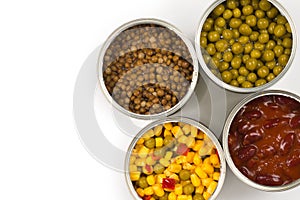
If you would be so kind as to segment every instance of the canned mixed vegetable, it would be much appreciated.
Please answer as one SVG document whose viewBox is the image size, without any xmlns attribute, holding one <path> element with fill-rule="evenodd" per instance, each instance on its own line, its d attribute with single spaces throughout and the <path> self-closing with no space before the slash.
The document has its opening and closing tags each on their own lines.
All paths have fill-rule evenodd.
<svg viewBox="0 0 300 200">
<path fill-rule="evenodd" d="M 181 122 L 170 122 L 157 125 L 149 130 L 138 139 L 132 150 L 129 160 L 129 168 L 130 180 L 134 189 L 140 198 L 144 200 L 200 200 L 209 199 L 214 193 L 218 185 L 222 172 L 224 175 L 224 163 L 221 164 L 217 148 L 209 136 L 195 126 Z M 221 185 L 224 183 L 221 181 Z"/>
</svg>

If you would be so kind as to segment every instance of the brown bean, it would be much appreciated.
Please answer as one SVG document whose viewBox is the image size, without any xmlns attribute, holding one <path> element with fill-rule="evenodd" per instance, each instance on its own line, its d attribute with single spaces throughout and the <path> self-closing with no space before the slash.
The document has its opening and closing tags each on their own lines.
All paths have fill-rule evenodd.
<svg viewBox="0 0 300 200">
<path fill-rule="evenodd" d="M 240 170 L 242 173 L 243 174 L 247 177 L 251 179 L 253 179 L 255 177 L 255 173 L 250 171 L 247 167 L 244 166 L 240 168 Z"/>
<path fill-rule="evenodd" d="M 256 182 L 263 185 L 272 186 L 278 186 L 283 184 L 283 181 L 282 181 L 280 176 L 273 174 L 269 175 L 260 175 L 256 177 Z"/>
<path fill-rule="evenodd" d="M 291 150 L 293 146 L 295 138 L 295 135 L 292 133 L 287 134 L 281 141 L 280 146 L 280 153 L 281 155 L 285 155 L 289 153 Z"/>
<path fill-rule="evenodd" d="M 275 155 L 276 151 L 274 147 L 272 146 L 267 145 L 263 146 L 260 150 L 260 152 L 258 154 L 259 157 L 263 158 L 270 157 L 274 155 Z"/>
<path fill-rule="evenodd" d="M 294 167 L 299 165 L 300 163 L 300 149 L 298 149 L 294 151 L 288 156 L 286 163 L 287 166 L 290 167 Z"/>
<path fill-rule="evenodd" d="M 261 118 L 262 115 L 260 111 L 256 110 L 252 110 L 252 111 L 245 112 L 243 115 L 247 118 L 251 120 L 253 120 Z"/>
<path fill-rule="evenodd" d="M 257 148 L 255 146 L 251 145 L 243 147 L 240 149 L 239 149 L 238 153 L 238 157 L 241 161 L 245 162 L 249 160 L 256 154 Z"/>
<path fill-rule="evenodd" d="M 290 119 L 290 123 L 289 123 L 291 128 L 296 128 L 300 127 L 300 116 L 296 116 Z"/>
<path fill-rule="evenodd" d="M 263 127 L 267 129 L 268 129 L 278 126 L 280 122 L 280 119 L 279 118 L 275 118 L 275 119 L 268 120 L 268 122 L 264 124 L 264 126 Z"/>
<path fill-rule="evenodd" d="M 257 141 L 258 141 L 263 138 L 262 134 L 261 133 L 259 130 L 250 130 L 244 137 L 243 141 L 243 145 L 247 145 L 252 144 Z"/>
</svg>

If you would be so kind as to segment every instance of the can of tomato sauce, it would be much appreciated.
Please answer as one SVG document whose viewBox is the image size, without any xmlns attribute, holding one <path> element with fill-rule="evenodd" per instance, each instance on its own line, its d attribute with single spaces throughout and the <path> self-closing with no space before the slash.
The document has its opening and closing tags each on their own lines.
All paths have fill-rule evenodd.
<svg viewBox="0 0 300 200">
<path fill-rule="evenodd" d="M 223 131 L 223 146 L 226 159 L 229 166 L 235 175 L 243 182 L 257 189 L 265 191 L 281 191 L 293 188 L 300 184 L 300 97 L 290 92 L 275 90 L 261 92 L 248 96 L 235 106 L 229 115 L 225 123 Z"/>
</svg>

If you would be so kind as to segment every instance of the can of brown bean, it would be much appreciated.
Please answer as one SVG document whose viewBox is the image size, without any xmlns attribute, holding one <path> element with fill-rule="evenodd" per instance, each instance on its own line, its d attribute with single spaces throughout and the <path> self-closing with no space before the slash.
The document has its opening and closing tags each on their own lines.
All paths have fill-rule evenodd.
<svg viewBox="0 0 300 200">
<path fill-rule="evenodd" d="M 300 185 L 300 97 L 292 93 L 278 90 L 270 90 L 253 94 L 247 97 L 235 106 L 229 115 L 225 123 L 223 131 L 223 146 L 226 159 L 229 166 L 233 172 L 241 181 L 254 188 L 265 191 L 281 191 L 293 188 Z"/>
<path fill-rule="evenodd" d="M 217 0 L 212 3 L 202 17 L 198 27 L 195 39 L 195 47 L 200 64 L 207 76 L 214 82 L 221 87 L 234 92 L 243 93 L 247 93 L 260 91 L 269 87 L 281 79 L 290 67 L 295 56 L 297 41 L 297 36 L 294 24 L 288 13 L 281 4 L 274 0 Z"/>
<path fill-rule="evenodd" d="M 101 88 L 106 96 L 115 108 L 129 116 L 141 119 L 151 119 L 169 115 L 179 110 L 185 104 L 192 94 L 196 85 L 198 77 L 198 62 L 196 54 L 191 43 L 179 30 L 169 23 L 156 19 L 137 19 L 121 26 L 112 33 L 108 38 L 101 49 L 98 61 L 98 76 Z"/>
<path fill-rule="evenodd" d="M 128 187 L 134 199 L 155 199 L 159 200 L 164 199 L 216 199 L 224 183 L 226 172 L 226 164 L 224 154 L 222 148 L 217 139 L 212 132 L 203 125 L 191 119 L 180 117 L 169 117 L 151 123 L 141 130 L 132 141 L 128 149 L 125 164 L 125 176 Z"/>
</svg>

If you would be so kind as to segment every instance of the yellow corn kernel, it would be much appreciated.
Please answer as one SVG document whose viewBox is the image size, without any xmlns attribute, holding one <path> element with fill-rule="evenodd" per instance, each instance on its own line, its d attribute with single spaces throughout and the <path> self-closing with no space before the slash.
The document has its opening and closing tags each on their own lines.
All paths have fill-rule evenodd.
<svg viewBox="0 0 300 200">
<path fill-rule="evenodd" d="M 191 126 L 187 124 L 185 124 L 182 129 L 185 135 L 189 134 L 191 131 Z"/>
<path fill-rule="evenodd" d="M 166 178 L 166 175 L 164 174 L 158 174 L 156 178 L 156 183 L 161 184 L 162 184 L 164 178 Z"/>
<path fill-rule="evenodd" d="M 197 193 L 202 194 L 204 190 L 204 186 L 202 185 L 201 185 L 195 189 L 195 193 Z"/>
<path fill-rule="evenodd" d="M 211 194 L 206 191 L 204 193 L 203 191 L 203 196 L 205 200 L 208 200 L 211 196 Z"/>
<path fill-rule="evenodd" d="M 182 165 L 183 169 L 189 170 L 193 170 L 197 167 L 196 166 L 189 163 L 183 163 Z"/>
<path fill-rule="evenodd" d="M 178 138 L 183 135 L 183 133 L 182 129 L 178 126 L 174 126 L 171 130 L 171 131 L 175 138 Z"/>
<path fill-rule="evenodd" d="M 130 165 L 129 168 L 130 173 L 131 172 L 138 171 L 138 169 L 136 165 Z"/>
<path fill-rule="evenodd" d="M 136 190 L 137 194 L 141 197 L 144 197 L 144 190 L 141 188 L 137 188 Z"/>
<path fill-rule="evenodd" d="M 181 184 L 176 184 L 175 186 L 174 193 L 177 195 L 181 195 L 183 192 L 183 188 Z"/>
<path fill-rule="evenodd" d="M 165 129 L 164 132 L 164 137 L 168 136 L 172 136 L 172 134 L 170 130 Z"/>
<path fill-rule="evenodd" d="M 198 151 L 201 149 L 204 143 L 202 140 L 197 140 L 192 148 L 193 150 L 197 152 Z"/>
<path fill-rule="evenodd" d="M 136 144 L 143 144 L 144 142 L 144 138 L 140 138 L 137 142 Z"/>
<path fill-rule="evenodd" d="M 197 128 L 193 126 L 189 127 L 191 128 L 191 135 L 192 137 L 196 137 L 198 132 L 198 128 Z"/>
<path fill-rule="evenodd" d="M 146 165 L 146 159 L 144 158 L 138 158 L 137 160 L 136 158 L 135 165 L 136 165 L 140 167 L 142 167 Z"/>
<path fill-rule="evenodd" d="M 173 192 L 171 192 L 168 196 L 168 200 L 177 200 L 177 195 Z"/>
<path fill-rule="evenodd" d="M 153 129 L 148 130 L 142 137 L 143 138 L 145 139 L 143 140 L 147 140 L 154 136 L 154 132 Z"/>
<path fill-rule="evenodd" d="M 174 174 L 174 173 L 170 171 L 167 169 L 164 171 L 164 174 L 168 177 L 169 177 Z"/>
<path fill-rule="evenodd" d="M 203 160 L 203 164 L 207 164 L 211 165 L 210 159 L 211 158 L 207 157 Z"/>
<path fill-rule="evenodd" d="M 154 135 L 156 136 L 160 136 L 161 135 L 163 126 L 161 125 L 159 125 L 155 127 L 154 130 Z"/>
<path fill-rule="evenodd" d="M 191 184 L 191 181 L 189 180 L 185 181 L 182 181 L 180 182 L 183 187 L 186 185 Z"/>
<path fill-rule="evenodd" d="M 187 161 L 187 157 L 185 156 L 179 155 L 181 156 L 176 157 L 175 162 L 177 163 L 175 164 L 180 164 L 188 162 Z"/>
<path fill-rule="evenodd" d="M 206 187 L 208 187 L 213 180 L 212 178 L 204 178 L 206 179 L 202 179 L 202 185 Z"/>
<path fill-rule="evenodd" d="M 190 178 L 192 183 L 194 187 L 197 187 L 201 185 L 201 182 L 199 177 L 195 174 L 191 174 Z"/>
<path fill-rule="evenodd" d="M 187 141 L 188 137 L 184 135 L 183 135 L 179 137 L 178 140 L 179 143 L 184 143 L 184 145 Z"/>
<path fill-rule="evenodd" d="M 154 159 L 150 156 L 149 155 L 146 159 L 146 164 L 149 165 L 153 165 L 157 162 L 154 160 L 152 160 Z"/>
<path fill-rule="evenodd" d="M 186 161 L 190 163 L 194 162 L 193 161 L 193 157 L 194 159 L 195 153 L 193 152 L 188 152 L 186 157 Z"/>
<path fill-rule="evenodd" d="M 169 160 L 165 159 L 166 158 L 161 158 L 159 161 L 159 163 L 163 165 L 164 167 L 168 167 L 170 163 Z"/>
<path fill-rule="evenodd" d="M 171 178 L 177 181 L 181 181 L 180 180 L 177 174 L 176 173 L 169 176 L 169 178 Z"/>
<path fill-rule="evenodd" d="M 173 126 L 172 123 L 166 123 L 163 125 L 166 130 L 171 130 Z"/>
<path fill-rule="evenodd" d="M 186 141 L 186 145 L 190 148 L 192 148 L 195 144 L 195 138 L 191 136 L 189 136 Z"/>
<path fill-rule="evenodd" d="M 149 177 L 148 175 L 146 179 L 148 184 L 150 185 L 154 185 L 155 183 L 155 179 L 154 175 L 149 175 Z"/>
<path fill-rule="evenodd" d="M 212 165 L 204 163 L 201 167 L 202 167 L 203 171 L 204 171 L 208 174 L 213 174 L 214 171 L 214 167 Z"/>
<path fill-rule="evenodd" d="M 178 173 L 182 170 L 182 166 L 178 164 L 173 163 L 169 165 L 168 170 L 174 173 Z"/>
<path fill-rule="evenodd" d="M 136 159 L 136 157 L 135 156 L 131 156 L 130 159 L 130 164 L 134 164 L 134 163 Z"/>
<path fill-rule="evenodd" d="M 220 176 L 220 172 L 214 172 L 213 175 L 213 179 L 217 181 L 219 180 Z"/>
<path fill-rule="evenodd" d="M 196 153 L 193 158 L 193 163 L 198 166 L 202 164 L 202 160 L 198 154 Z"/>
<path fill-rule="evenodd" d="M 214 192 L 216 188 L 218 183 L 216 181 L 212 181 L 209 185 L 207 189 L 207 192 L 211 194 L 213 194 L 213 192 Z"/>
<path fill-rule="evenodd" d="M 218 166 L 220 164 L 219 159 L 217 154 L 212 154 L 210 157 L 210 162 L 211 162 L 213 166 Z"/>
<path fill-rule="evenodd" d="M 188 196 L 186 195 L 179 195 L 177 198 L 177 200 L 188 200 Z"/>
<path fill-rule="evenodd" d="M 164 158 L 167 160 L 171 160 L 172 156 L 173 156 L 173 152 L 169 151 L 168 151 L 165 156 Z"/>
<path fill-rule="evenodd" d="M 152 166 L 148 166 L 147 169 L 145 165 L 142 169 L 143 173 L 147 175 L 149 175 L 153 173 L 153 167 Z"/>
<path fill-rule="evenodd" d="M 137 171 L 133 171 L 135 172 L 130 172 L 130 177 L 131 181 L 136 181 L 140 179 L 141 172 Z"/>
<path fill-rule="evenodd" d="M 164 190 L 160 184 L 156 184 L 152 186 L 155 196 L 156 194 L 159 198 L 160 197 L 164 196 L 165 193 Z"/>
<path fill-rule="evenodd" d="M 153 197 L 151 197 L 150 200 L 157 200 Z"/>
<path fill-rule="evenodd" d="M 208 177 L 207 173 L 200 167 L 199 166 L 195 168 L 195 173 L 202 179 L 204 179 Z"/>
<path fill-rule="evenodd" d="M 188 195 L 188 196 L 187 200 L 193 200 L 193 199 L 192 195 Z"/>
<path fill-rule="evenodd" d="M 159 137 L 155 138 L 155 141 L 156 147 L 162 147 L 163 145 L 163 138 Z"/>
<path fill-rule="evenodd" d="M 197 137 L 195 138 L 200 139 L 204 139 L 204 136 L 207 134 L 205 134 L 201 131 L 199 130 L 197 134 Z"/>
<path fill-rule="evenodd" d="M 139 157 L 142 158 L 146 158 L 148 156 L 150 149 L 144 146 L 142 146 L 138 153 Z"/>
<path fill-rule="evenodd" d="M 153 195 L 154 193 L 152 186 L 150 186 L 144 189 L 144 194 L 147 195 Z"/>
</svg>

